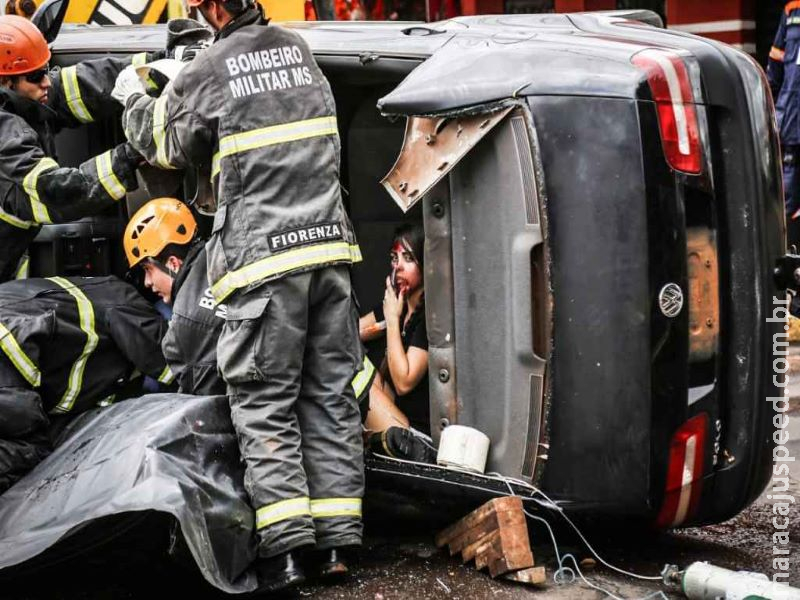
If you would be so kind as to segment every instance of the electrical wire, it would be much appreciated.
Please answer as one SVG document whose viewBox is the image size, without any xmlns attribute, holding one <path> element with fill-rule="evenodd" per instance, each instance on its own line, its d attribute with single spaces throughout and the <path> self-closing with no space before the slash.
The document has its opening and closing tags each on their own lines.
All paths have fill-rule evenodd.
<svg viewBox="0 0 800 600">
<path fill-rule="evenodd" d="M 562 508 L 541 490 L 527 482 L 497 473 L 480 474 L 468 470 L 449 467 L 445 470 L 454 470 L 477 477 L 494 480 L 504 483 L 508 487 L 509 495 L 501 491 L 472 484 L 460 483 L 456 485 L 494 494 L 501 494 L 519 497 L 523 501 L 532 501 L 543 508 L 549 510 L 554 510 L 559 513 L 578 535 L 590 552 L 601 564 L 614 571 L 632 578 L 648 581 L 662 581 L 662 576 L 647 576 L 636 574 L 614 566 L 602 558 L 571 519 L 567 516 Z M 566 554 L 561 556 L 555 535 L 549 522 L 541 517 L 533 514 L 523 508 L 523 512 L 530 518 L 544 523 L 549 533 L 555 551 L 558 567 L 553 576 L 554 584 L 560 585 L 574 582 L 576 572 L 582 581 L 590 587 L 616 600 L 626 600 L 588 581 L 580 569 L 578 562 L 572 554 Z M 391 461 L 402 463 L 426 466 L 432 468 L 442 468 L 434 465 L 376 454 Z M 668 600 L 666 595 L 661 590 L 635 600 L 646 600 L 657 597 Z M 407 473 L 403 475 L 421 479 L 440 482 L 440 479 L 423 475 Z M 523 496 L 515 492 L 512 484 L 529 490 L 530 496 Z M 570 558 L 575 566 L 574 569 L 564 564 Z M 546 502 L 534 498 L 533 494 L 539 494 Z"/>
</svg>

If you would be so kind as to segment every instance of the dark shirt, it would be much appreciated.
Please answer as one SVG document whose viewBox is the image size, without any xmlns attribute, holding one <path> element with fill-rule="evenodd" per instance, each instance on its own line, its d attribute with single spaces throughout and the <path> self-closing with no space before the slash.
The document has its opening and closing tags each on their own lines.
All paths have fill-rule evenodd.
<svg viewBox="0 0 800 600">
<path fill-rule="evenodd" d="M 412 427 L 427 434 L 430 434 L 429 382 L 427 369 L 425 374 L 415 387 L 406 395 L 396 395 L 396 405 L 408 418 Z M 428 351 L 428 342 L 425 315 L 425 305 L 422 301 L 401 331 L 401 338 L 404 350 L 408 351 L 409 347 L 416 347 Z M 373 311 L 377 322 L 385 320 L 382 307 L 378 306 Z M 400 320 L 402 324 L 405 320 L 406 314 L 402 313 Z M 392 379 L 387 375 L 388 380 Z"/>
</svg>

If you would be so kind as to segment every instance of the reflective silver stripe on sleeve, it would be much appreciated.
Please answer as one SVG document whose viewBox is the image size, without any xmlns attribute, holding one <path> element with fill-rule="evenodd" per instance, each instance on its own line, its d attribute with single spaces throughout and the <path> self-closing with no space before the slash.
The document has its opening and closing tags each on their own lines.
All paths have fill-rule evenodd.
<svg viewBox="0 0 800 600">
<path fill-rule="evenodd" d="M 38 368 L 35 364 L 27 355 L 9 330 L 0 322 L 0 347 L 22 376 L 34 387 L 38 387 L 41 383 L 41 374 Z"/>
<path fill-rule="evenodd" d="M 111 394 L 97 403 L 97 406 L 103 408 L 110 406 L 116 401 L 116 394 Z"/>
<path fill-rule="evenodd" d="M 212 157 L 212 178 L 219 173 L 222 158 L 255 149 L 273 145 L 328 135 L 338 135 L 338 130 L 336 118 L 332 117 L 322 117 L 271 126 L 242 133 L 229 135 L 220 139 L 218 152 Z"/>
<path fill-rule="evenodd" d="M 89 357 L 98 345 L 99 339 L 95 329 L 95 314 L 92 304 L 83 291 L 71 282 L 60 277 L 47 278 L 65 290 L 76 300 L 78 310 L 80 327 L 87 337 L 83 350 L 73 364 L 68 379 L 66 389 L 60 402 L 53 410 L 60 412 L 67 412 L 71 410 L 82 389 L 85 368 Z"/>
<path fill-rule="evenodd" d="M 23 181 L 23 187 L 30 199 L 33 216 L 35 223 L 52 223 L 48 210 L 45 204 L 41 202 L 37 189 L 39 176 L 45 171 L 58 168 L 58 164 L 51 158 L 47 157 L 43 157 L 29 173 L 25 177 Z"/>
<path fill-rule="evenodd" d="M 310 500 L 307 496 L 280 501 L 260 508 L 256 512 L 256 529 L 261 529 L 282 521 L 305 516 L 311 516 Z"/>
<path fill-rule="evenodd" d="M 26 254 L 23 259 L 20 263 L 14 276 L 14 280 L 23 280 L 29 278 L 29 269 L 30 259 L 28 255 Z"/>
<path fill-rule="evenodd" d="M 261 259 L 239 269 L 227 273 L 210 288 L 213 297 L 218 303 L 223 301 L 232 293 L 238 289 L 272 276 L 311 266 L 336 262 L 346 262 L 355 263 L 361 261 L 361 253 L 358 245 L 351 245 L 346 242 L 329 242 L 287 251 Z"/>
<path fill-rule="evenodd" d="M 356 400 L 359 399 L 366 389 L 375 371 L 375 368 L 373 364 L 366 355 L 363 361 L 362 368 L 356 375 L 352 381 L 351 384 L 354 390 Z"/>
<path fill-rule="evenodd" d="M 315 519 L 321 518 L 342 517 L 362 517 L 362 498 L 323 498 L 321 499 L 312 499 L 310 504 L 312 517 Z"/>
<path fill-rule="evenodd" d="M 175 377 L 168 364 L 157 378 L 158 382 L 168 385 L 172 383 Z"/>
<path fill-rule="evenodd" d="M 142 52 L 132 55 L 131 66 L 138 67 L 147 64 L 147 52 Z M 153 80 L 148 74 L 146 80 L 146 85 L 148 89 L 154 90 L 158 88 L 157 84 Z"/>
<path fill-rule="evenodd" d="M 6 212 L 0 207 L 0 220 L 1 220 L 15 227 L 22 229 L 28 229 L 36 223 L 30 221 L 26 221 Z"/>
<path fill-rule="evenodd" d="M 176 168 L 171 165 L 167 157 L 166 144 L 166 105 L 167 97 L 162 95 L 154 102 L 153 123 L 153 140 L 156 147 L 156 163 L 163 168 L 170 169 Z"/>
<path fill-rule="evenodd" d="M 97 156 L 95 160 L 95 164 L 97 171 L 99 180 L 105 190 L 112 199 L 119 200 L 124 197 L 127 191 L 114 172 L 112 166 L 112 151 L 110 150 Z"/>
<path fill-rule="evenodd" d="M 69 108 L 74 117 L 79 121 L 83 123 L 90 123 L 95 120 L 86 107 L 81 96 L 79 83 L 77 75 L 77 65 L 73 65 L 62 69 L 61 74 L 62 84 L 66 100 Z"/>
</svg>

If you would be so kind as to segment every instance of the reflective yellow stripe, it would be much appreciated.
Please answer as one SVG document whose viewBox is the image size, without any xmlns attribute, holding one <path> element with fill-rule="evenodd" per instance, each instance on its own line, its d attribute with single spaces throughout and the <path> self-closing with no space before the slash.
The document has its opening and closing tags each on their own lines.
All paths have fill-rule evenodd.
<svg viewBox="0 0 800 600">
<path fill-rule="evenodd" d="M 153 117 L 153 140 L 156 147 L 156 161 L 161 168 L 171 169 L 175 168 L 168 161 L 166 150 L 166 134 L 165 130 L 166 122 L 166 96 L 161 96 L 155 102 Z"/>
<path fill-rule="evenodd" d="M 147 64 L 147 55 L 146 51 L 141 53 L 137 53 L 132 56 L 131 65 L 137 67 Z M 148 74 L 146 81 L 146 84 L 149 89 L 157 89 L 157 85 Z"/>
<path fill-rule="evenodd" d="M 47 170 L 58 168 L 58 164 L 52 158 L 44 157 L 37 164 L 25 177 L 23 181 L 23 187 L 30 199 L 34 221 L 37 223 L 52 223 L 46 205 L 41 202 L 37 191 L 38 179 L 41 173 Z"/>
<path fill-rule="evenodd" d="M 212 159 L 212 177 L 216 176 L 220 170 L 221 158 L 263 147 L 327 135 L 336 135 L 338 131 L 336 118 L 331 116 L 311 119 L 267 127 L 238 134 L 229 135 L 222 138 L 219 143 L 219 149 Z"/>
<path fill-rule="evenodd" d="M 260 508 L 256 512 L 256 529 L 261 529 L 281 521 L 306 516 L 311 516 L 310 500 L 307 496 L 280 501 Z"/>
<path fill-rule="evenodd" d="M 351 245 L 346 242 L 329 242 L 287 251 L 277 255 L 267 257 L 234 271 L 229 272 L 225 275 L 211 287 L 211 293 L 217 302 L 221 302 L 236 290 L 271 276 L 289 272 L 297 269 L 339 261 L 354 263 L 362 261 L 361 254 L 358 245 Z"/>
<path fill-rule="evenodd" d="M 311 500 L 311 513 L 313 518 L 340 517 L 362 517 L 362 502 L 361 498 L 325 498 Z"/>
<path fill-rule="evenodd" d="M 52 277 L 48 279 L 66 290 L 76 301 L 79 316 L 80 328 L 88 336 L 83 350 L 73 364 L 68 378 L 67 387 L 61 400 L 54 410 L 61 412 L 67 412 L 71 410 L 82 388 L 84 372 L 89 357 L 97 346 L 99 338 L 95 330 L 95 314 L 92 304 L 86 296 L 79 288 L 69 281 L 60 277 Z"/>
<path fill-rule="evenodd" d="M 169 366 L 167 364 L 157 379 L 159 383 L 167 384 L 167 385 L 173 382 L 174 378 L 174 375 Z"/>
<path fill-rule="evenodd" d="M 107 407 L 111 405 L 115 402 L 116 398 L 116 394 L 112 394 L 100 401 L 97 405 L 100 407 Z"/>
<path fill-rule="evenodd" d="M 15 227 L 22 229 L 28 229 L 35 224 L 34 222 L 22 220 L 15 216 L 5 212 L 1 207 L 0 209 L 0 220 L 1 220 Z"/>
<path fill-rule="evenodd" d="M 77 74 L 77 65 L 68 67 L 61 69 L 62 84 L 69 109 L 75 118 L 82 123 L 90 123 L 95 120 L 86 107 L 82 99 Z"/>
<path fill-rule="evenodd" d="M 375 368 L 373 364 L 366 355 L 364 358 L 362 369 L 356 375 L 351 384 L 354 390 L 356 399 L 360 398 L 360 397 L 365 390 L 371 379 L 375 371 Z"/>
<path fill-rule="evenodd" d="M 15 280 L 20 280 L 27 279 L 29 274 L 29 256 L 26 255 L 19 265 L 14 277 Z"/>
<path fill-rule="evenodd" d="M 1 322 L 0 324 L 0 347 L 17 369 L 22 376 L 34 387 L 38 387 L 41 382 L 41 374 L 38 368 L 22 349 L 13 335 Z"/>
<path fill-rule="evenodd" d="M 112 151 L 110 150 L 97 156 L 95 160 L 95 164 L 98 174 L 99 180 L 105 190 L 112 199 L 118 200 L 124 197 L 126 193 L 126 189 L 119 180 L 113 170 L 112 163 Z"/>
</svg>

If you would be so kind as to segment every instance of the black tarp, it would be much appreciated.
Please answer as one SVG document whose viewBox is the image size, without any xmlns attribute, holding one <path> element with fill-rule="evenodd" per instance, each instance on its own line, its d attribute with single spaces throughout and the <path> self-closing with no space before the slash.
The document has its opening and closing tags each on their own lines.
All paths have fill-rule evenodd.
<svg viewBox="0 0 800 600">
<path fill-rule="evenodd" d="M 177 394 L 154 394 L 83 414 L 75 419 L 61 434 L 54 452 L 0 498 L 0 570 L 31 560 L 92 521 L 111 516 L 150 510 L 168 513 L 178 521 L 186 543 L 204 578 L 227 593 L 253 591 L 256 577 L 247 569 L 256 555 L 256 540 L 253 531 L 254 516 L 243 487 L 243 467 L 240 461 L 236 437 L 231 424 L 227 399 L 223 396 L 202 397 Z"/>
</svg>

